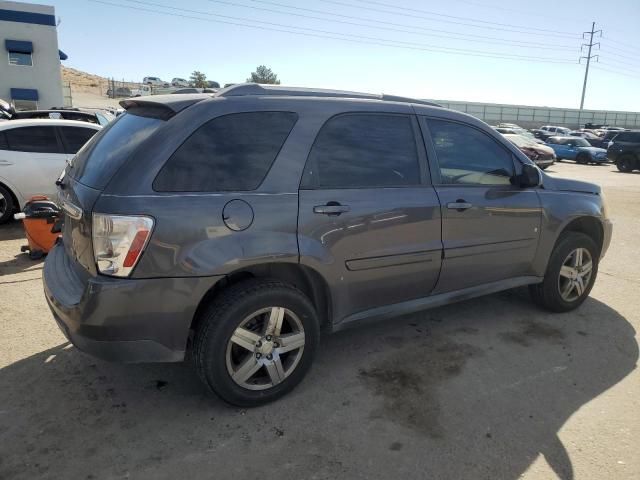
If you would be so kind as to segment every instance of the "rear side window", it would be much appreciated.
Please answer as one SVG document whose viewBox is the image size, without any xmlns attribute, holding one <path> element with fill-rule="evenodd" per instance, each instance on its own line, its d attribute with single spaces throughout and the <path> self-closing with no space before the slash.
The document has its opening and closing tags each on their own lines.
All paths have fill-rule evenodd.
<svg viewBox="0 0 640 480">
<path fill-rule="evenodd" d="M 289 112 L 251 112 L 225 115 L 214 119 L 201 126 L 179 147 L 162 168 L 155 180 L 153 186 L 156 191 L 211 192 L 222 191 L 248 191 L 257 189 L 268 172 L 297 119 L 297 114 Z"/>
<path fill-rule="evenodd" d="M 0 131 L 0 150 L 7 150 L 9 149 L 5 133 L 2 131 Z"/>
<path fill-rule="evenodd" d="M 624 133 L 620 133 L 616 136 L 615 136 L 614 140 L 618 142 L 640 142 L 640 132 L 622 132 Z"/>
<path fill-rule="evenodd" d="M 97 133 L 97 130 L 79 127 L 60 127 L 59 130 L 62 136 L 65 149 L 65 153 L 75 154 L 90 138 Z"/>
<path fill-rule="evenodd" d="M 118 118 L 91 138 L 72 160 L 71 167 L 66 170 L 68 174 L 87 186 L 98 189 L 104 188 L 114 174 L 126 161 L 139 145 L 143 143 L 164 121 L 157 118 L 147 117 L 126 113 Z"/>
<path fill-rule="evenodd" d="M 420 171 L 415 138 L 411 119 L 405 115 L 353 113 L 340 115 L 329 120 L 322 128 L 311 150 L 304 173 L 301 188 L 347 188 L 392 187 L 420 184 Z"/>
<path fill-rule="evenodd" d="M 15 151 L 37 153 L 61 153 L 55 131 L 55 127 L 43 126 L 27 127 L 15 128 L 5 131 L 7 144 L 10 150 Z"/>
</svg>

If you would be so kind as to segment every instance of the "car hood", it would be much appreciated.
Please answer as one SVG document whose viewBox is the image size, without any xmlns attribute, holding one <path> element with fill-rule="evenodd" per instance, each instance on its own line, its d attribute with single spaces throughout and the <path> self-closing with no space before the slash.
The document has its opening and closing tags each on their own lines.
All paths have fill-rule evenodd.
<svg viewBox="0 0 640 480">
<path fill-rule="evenodd" d="M 569 179 L 553 177 L 541 171 L 543 178 L 543 185 L 546 190 L 588 193 L 593 194 L 601 194 L 601 186 L 592 183 Z"/>
<path fill-rule="evenodd" d="M 593 154 L 604 153 L 606 154 L 607 150 L 602 148 L 596 147 L 590 146 L 592 147 L 578 147 L 579 152 L 580 151 L 584 151 L 589 152 Z"/>
<path fill-rule="evenodd" d="M 550 147 L 546 145 L 542 144 L 535 144 L 537 145 L 532 145 L 528 148 L 534 149 L 536 152 L 540 153 L 553 154 L 554 150 Z"/>
</svg>

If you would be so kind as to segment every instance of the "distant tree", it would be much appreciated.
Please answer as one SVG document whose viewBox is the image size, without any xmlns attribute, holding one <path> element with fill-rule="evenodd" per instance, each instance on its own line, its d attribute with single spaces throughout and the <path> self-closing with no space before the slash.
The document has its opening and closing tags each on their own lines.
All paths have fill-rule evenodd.
<svg viewBox="0 0 640 480">
<path fill-rule="evenodd" d="M 256 71 L 251 73 L 251 77 L 247 79 L 247 82 L 266 84 L 274 84 L 279 85 L 280 81 L 275 73 L 269 68 L 263 65 L 257 67 Z"/>
<path fill-rule="evenodd" d="M 206 76 L 205 74 L 199 71 L 193 71 L 190 77 L 190 80 L 194 87 L 199 88 L 205 88 L 207 87 L 207 83 Z"/>
</svg>

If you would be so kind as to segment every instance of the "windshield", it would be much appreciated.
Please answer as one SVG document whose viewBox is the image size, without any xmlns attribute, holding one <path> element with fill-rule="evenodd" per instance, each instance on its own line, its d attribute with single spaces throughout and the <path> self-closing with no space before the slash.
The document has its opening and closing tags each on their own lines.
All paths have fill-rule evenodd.
<svg viewBox="0 0 640 480">
<path fill-rule="evenodd" d="M 591 146 L 589 143 L 589 142 L 582 138 L 577 138 L 573 140 L 578 147 L 587 147 Z"/>
<path fill-rule="evenodd" d="M 140 144 L 153 133 L 163 121 L 156 118 L 151 118 L 125 113 L 112 122 L 92 138 L 76 155 L 72 160 L 66 173 L 82 183 L 92 188 L 103 189 L 118 169 L 129 157 Z"/>
</svg>

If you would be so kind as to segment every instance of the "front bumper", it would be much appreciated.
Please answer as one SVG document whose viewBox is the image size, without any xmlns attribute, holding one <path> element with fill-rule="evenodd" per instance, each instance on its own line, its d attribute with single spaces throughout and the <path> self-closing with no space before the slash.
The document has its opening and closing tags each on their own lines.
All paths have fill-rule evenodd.
<svg viewBox="0 0 640 480">
<path fill-rule="evenodd" d="M 553 165 L 555 163 L 555 159 L 551 158 L 547 159 L 536 159 L 534 162 L 539 168 L 546 167 Z"/>
<path fill-rule="evenodd" d="M 103 276 L 92 276 L 67 254 L 60 242 L 50 251 L 44 266 L 43 277 L 45 296 L 55 319 L 65 336 L 80 350 L 102 359 L 132 363 L 143 362 L 175 362 L 183 360 L 191 324 L 199 302 L 220 277 L 141 279 L 126 279 Z"/>
</svg>

